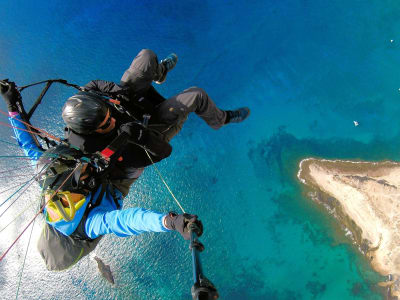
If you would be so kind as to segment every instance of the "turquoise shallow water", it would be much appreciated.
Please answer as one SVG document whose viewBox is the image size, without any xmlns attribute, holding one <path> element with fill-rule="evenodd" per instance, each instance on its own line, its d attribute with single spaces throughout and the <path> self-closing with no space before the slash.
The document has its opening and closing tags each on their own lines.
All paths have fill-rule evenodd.
<svg viewBox="0 0 400 300">
<path fill-rule="evenodd" d="M 242 1 L 226 2 L 204 1 L 110 1 L 100 4 L 95 1 L 54 1 L 44 4 L 27 1 L 4 2 L 0 11 L 0 78 L 9 77 L 21 85 L 49 78 L 63 78 L 82 85 L 93 78 L 117 81 L 136 53 L 143 48 L 151 48 L 162 57 L 174 51 L 179 55 L 179 64 L 169 75 L 166 84 L 157 87 L 162 94 L 170 96 L 187 87 L 195 85 L 204 88 L 221 108 L 233 108 L 247 104 L 252 110 L 250 118 L 244 123 L 213 131 L 195 116 L 191 116 L 180 134 L 173 141 L 173 156 L 157 164 L 186 210 L 197 213 L 206 225 L 202 240 L 206 247 L 202 257 L 205 273 L 217 286 L 223 299 L 383 299 L 376 285 L 382 278 L 372 271 L 331 217 L 308 199 L 296 177 L 299 161 L 307 156 L 368 160 L 399 159 L 399 93 L 400 6 L 397 1 L 335 1 L 325 2 L 284 0 L 280 1 Z M 115 270 L 116 286 L 111 288 L 98 274 L 94 263 L 86 259 L 67 272 L 51 273 L 46 271 L 35 249 L 35 242 L 40 230 L 39 222 L 34 228 L 19 292 L 20 299 L 190 299 L 191 263 L 187 243 L 172 234 L 151 234 L 123 239 L 109 236 L 102 241 L 96 252 Z M 128 206 L 138 205 L 163 211 L 178 210 L 152 167 L 148 168 L 135 186 L 127 201 Z M 59 86 L 52 89 L 34 117 L 33 122 L 58 135 L 62 134 L 60 111 L 64 100 L 74 91 Z M 16 288 L 29 236 L 29 231 L 0 265 L 0 287 L 5 299 L 15 298 Z M 32 216 L 34 208 L 30 208 L 16 223 L 0 233 L 0 251 L 4 250 Z M 0 221 L 1 229 L 37 194 L 33 186 Z M 24 167 L 25 161 L 2 159 L 1 172 L 16 165 Z M 34 88 L 23 95 L 27 104 L 31 103 L 39 90 Z M 21 179 L 1 178 L 0 191 Z M 1 126 L 0 137 L 13 142 L 10 129 Z M 8 145 L 3 147 L 6 156 L 19 153 L 16 147 Z M 8 197 L 0 193 L 1 202 Z"/>
</svg>

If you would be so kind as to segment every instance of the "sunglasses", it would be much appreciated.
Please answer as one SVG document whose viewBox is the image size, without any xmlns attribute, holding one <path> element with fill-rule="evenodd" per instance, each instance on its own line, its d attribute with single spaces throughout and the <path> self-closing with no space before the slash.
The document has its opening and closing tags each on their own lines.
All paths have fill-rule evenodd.
<svg viewBox="0 0 400 300">
<path fill-rule="evenodd" d="M 99 127 L 96 129 L 105 130 L 110 127 L 112 120 L 111 113 L 110 111 L 109 117 L 106 122 L 105 124 L 100 127 Z"/>
</svg>

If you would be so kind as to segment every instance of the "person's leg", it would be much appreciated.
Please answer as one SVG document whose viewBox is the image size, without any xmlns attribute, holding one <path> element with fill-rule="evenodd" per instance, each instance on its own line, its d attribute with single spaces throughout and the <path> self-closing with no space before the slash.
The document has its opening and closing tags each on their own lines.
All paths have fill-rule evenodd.
<svg viewBox="0 0 400 300">
<path fill-rule="evenodd" d="M 145 91 L 151 87 L 153 81 L 158 80 L 161 76 L 161 72 L 158 61 L 157 55 L 151 50 L 147 49 L 142 49 L 138 54 L 131 63 L 130 67 L 126 70 L 121 79 L 121 85 L 128 86 L 132 88 L 136 92 L 140 92 Z"/>
<path fill-rule="evenodd" d="M 160 62 L 159 62 L 156 54 L 152 50 L 148 49 L 142 49 L 138 54 L 131 63 L 130 67 L 126 70 L 121 79 L 120 84 L 123 86 L 129 86 L 136 93 L 146 92 L 150 88 L 153 81 L 159 84 L 163 83 L 166 79 L 167 73 L 172 70 L 175 66 L 178 60 L 176 54 L 172 53 Z"/>
<path fill-rule="evenodd" d="M 227 112 L 218 108 L 213 101 L 203 89 L 194 87 L 187 89 L 181 93 L 172 97 L 160 104 L 157 110 L 157 118 L 161 123 L 166 124 L 164 129 L 159 130 L 164 136 L 166 141 L 170 141 L 181 129 L 189 114 L 190 113 L 194 112 L 205 121 L 208 125 L 214 129 L 218 129 L 225 124 L 227 116 Z"/>
<path fill-rule="evenodd" d="M 123 197 L 126 197 L 129 193 L 130 186 L 139 178 L 130 178 L 128 179 L 111 179 L 111 181 L 112 185 L 120 191 L 123 195 Z"/>
</svg>

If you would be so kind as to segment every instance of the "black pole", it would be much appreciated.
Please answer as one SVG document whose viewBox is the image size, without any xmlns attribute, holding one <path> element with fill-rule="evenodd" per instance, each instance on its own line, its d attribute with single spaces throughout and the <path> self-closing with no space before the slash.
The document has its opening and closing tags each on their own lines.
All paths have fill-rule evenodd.
<svg viewBox="0 0 400 300">
<path fill-rule="evenodd" d="M 46 85 L 39 96 L 29 111 L 27 115 L 27 118 L 29 121 L 35 111 L 37 107 L 41 102 L 45 94 L 46 94 L 52 83 L 51 80 L 49 83 L 48 81 Z"/>
<path fill-rule="evenodd" d="M 192 229 L 190 237 L 190 246 L 192 254 L 193 275 L 193 278 L 194 284 L 200 284 L 200 274 L 202 274 L 202 267 L 199 255 L 199 251 L 200 252 L 204 250 L 204 246 L 198 241 L 198 237 L 196 233 Z"/>
<path fill-rule="evenodd" d="M 212 300 L 220 298 L 217 290 L 211 281 L 206 278 L 203 273 L 199 254 L 204 250 L 204 245 L 198 240 L 197 229 L 198 231 L 197 225 L 193 223 L 190 227 L 190 245 L 189 247 L 192 253 L 193 277 L 194 284 L 191 290 L 193 300 Z"/>
</svg>

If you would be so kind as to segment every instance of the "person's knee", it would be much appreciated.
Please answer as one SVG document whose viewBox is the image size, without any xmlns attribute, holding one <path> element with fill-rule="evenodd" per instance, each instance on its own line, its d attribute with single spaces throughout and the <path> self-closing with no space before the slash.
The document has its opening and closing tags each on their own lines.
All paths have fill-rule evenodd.
<svg viewBox="0 0 400 300">
<path fill-rule="evenodd" d="M 189 111 L 198 113 L 198 112 L 203 110 L 208 104 L 209 99 L 208 95 L 204 89 L 197 87 L 190 87 L 183 92 L 179 98 L 179 102 L 180 102 L 188 108 L 189 108 Z"/>
<path fill-rule="evenodd" d="M 207 96 L 207 94 L 204 89 L 197 87 L 191 87 L 187 89 L 186 88 L 185 93 L 191 93 L 195 95 L 197 97 L 203 98 Z"/>
<path fill-rule="evenodd" d="M 158 63 L 156 54 L 152 50 L 148 49 L 142 49 L 133 60 L 128 70 L 127 69 L 121 79 L 121 85 L 128 85 L 137 90 L 148 89 L 154 79 L 154 78 L 158 78 Z"/>
<path fill-rule="evenodd" d="M 152 50 L 148 49 L 143 49 L 138 53 L 137 57 L 148 58 L 150 60 L 155 59 L 157 62 L 157 56 Z"/>
</svg>

